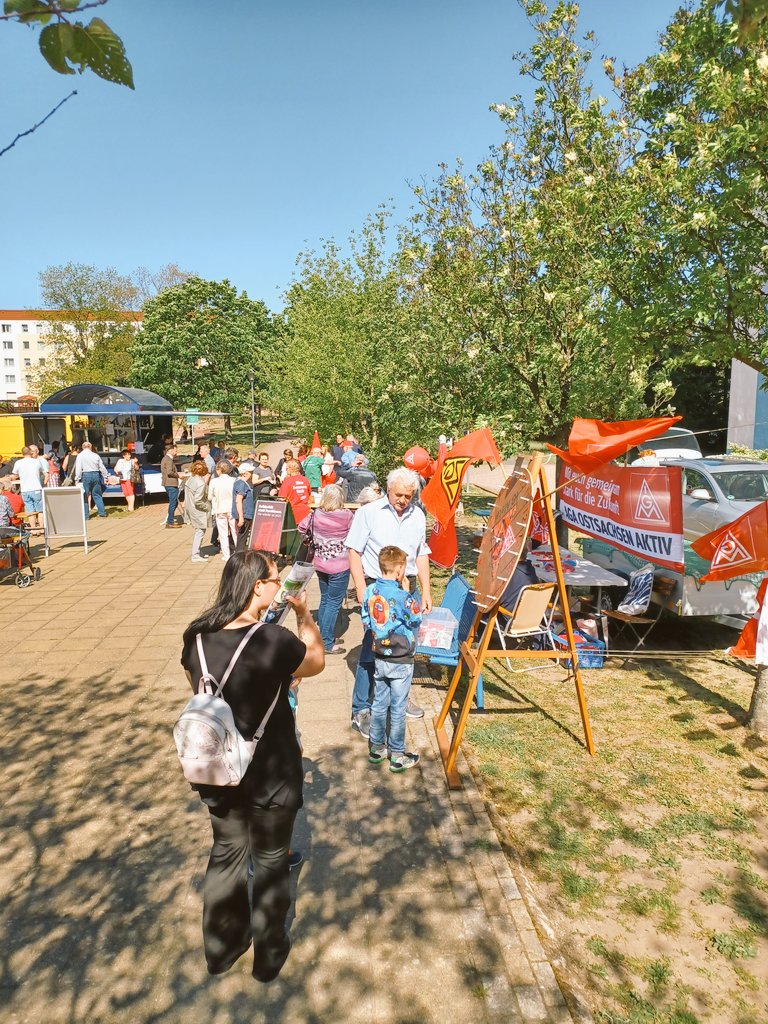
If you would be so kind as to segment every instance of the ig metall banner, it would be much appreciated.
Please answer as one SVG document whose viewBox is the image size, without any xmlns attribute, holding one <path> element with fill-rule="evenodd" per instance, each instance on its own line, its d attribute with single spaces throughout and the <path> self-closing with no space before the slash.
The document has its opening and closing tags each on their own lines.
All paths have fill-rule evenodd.
<svg viewBox="0 0 768 1024">
<path fill-rule="evenodd" d="M 591 474 L 581 475 L 575 468 L 565 465 L 561 477 L 559 510 L 564 521 L 570 528 L 607 541 L 619 548 L 654 563 L 682 573 L 684 567 L 681 468 L 672 467 L 641 467 L 636 468 L 608 465 Z"/>
</svg>

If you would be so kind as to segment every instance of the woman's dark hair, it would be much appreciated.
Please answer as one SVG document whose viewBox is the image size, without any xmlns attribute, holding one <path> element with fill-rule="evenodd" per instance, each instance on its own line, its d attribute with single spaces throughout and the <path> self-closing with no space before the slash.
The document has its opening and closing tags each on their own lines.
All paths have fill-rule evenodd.
<svg viewBox="0 0 768 1024">
<path fill-rule="evenodd" d="M 267 579 L 270 574 L 270 569 L 276 562 L 275 556 L 268 552 L 257 550 L 248 550 L 231 555 L 224 568 L 215 603 L 189 624 L 183 635 L 183 641 L 185 645 L 192 642 L 197 633 L 215 632 L 238 617 L 250 604 L 254 586 L 257 581 Z"/>
</svg>

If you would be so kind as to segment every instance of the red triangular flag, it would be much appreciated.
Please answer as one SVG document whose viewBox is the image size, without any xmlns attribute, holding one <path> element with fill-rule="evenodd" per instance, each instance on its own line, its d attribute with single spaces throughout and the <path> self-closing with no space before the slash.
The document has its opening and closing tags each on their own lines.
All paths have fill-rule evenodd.
<svg viewBox="0 0 768 1024">
<path fill-rule="evenodd" d="M 693 550 L 703 558 L 711 562 L 710 572 L 701 578 L 702 582 L 724 580 L 751 573 L 768 571 L 768 502 L 762 502 L 737 519 L 694 541 L 692 545 Z"/>
<path fill-rule="evenodd" d="M 731 656 L 747 659 L 754 659 L 756 654 L 756 647 L 758 626 L 768 583 L 768 579 L 764 579 L 757 593 L 757 610 L 745 625 L 736 644 L 726 649 L 725 653 Z"/>
<path fill-rule="evenodd" d="M 450 570 L 458 559 L 458 544 L 454 518 L 452 517 L 446 526 L 441 526 L 440 522 L 435 522 L 433 529 L 428 541 L 430 551 L 429 560 L 438 566 Z"/>
<path fill-rule="evenodd" d="M 313 439 L 312 444 L 312 449 L 321 447 L 321 442 L 319 436 L 318 430 L 315 430 Z"/>
<path fill-rule="evenodd" d="M 447 526 L 454 514 L 460 499 L 462 481 L 469 465 L 481 460 L 500 465 L 502 460 L 489 428 L 482 428 L 463 437 L 449 450 L 441 446 L 437 470 L 421 493 L 421 501 L 441 525 Z"/>
<path fill-rule="evenodd" d="M 682 416 L 627 421 L 607 422 L 587 419 L 575 418 L 570 432 L 567 452 L 548 443 L 547 447 L 569 465 L 582 473 L 589 473 L 625 453 L 632 447 L 666 432 L 671 426 L 680 421 Z"/>
</svg>

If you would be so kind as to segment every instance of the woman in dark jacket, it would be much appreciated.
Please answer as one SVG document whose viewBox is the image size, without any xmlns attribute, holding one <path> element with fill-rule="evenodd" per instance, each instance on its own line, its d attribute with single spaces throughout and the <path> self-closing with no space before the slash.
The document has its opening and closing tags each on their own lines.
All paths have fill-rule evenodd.
<svg viewBox="0 0 768 1024">
<path fill-rule="evenodd" d="M 290 951 L 290 938 L 284 925 L 289 907 L 289 845 L 296 813 L 302 805 L 303 768 L 288 691 L 292 678 L 316 675 L 325 667 L 321 635 L 307 610 L 306 595 L 288 600 L 295 610 L 298 636 L 278 624 L 260 624 L 242 651 L 222 693 L 232 708 L 237 728 L 246 736 L 253 736 L 278 692 L 278 699 L 250 765 L 238 787 L 197 786 L 201 798 L 208 806 L 213 833 L 213 845 L 204 882 L 203 937 L 209 974 L 224 974 L 253 943 L 253 977 L 265 983 L 277 977 Z M 202 672 L 195 639 L 200 633 L 208 671 L 220 681 L 240 642 L 255 623 L 259 623 L 281 585 L 273 555 L 252 550 L 232 555 L 224 568 L 215 604 L 189 625 L 185 632 L 182 664 L 195 691 Z M 253 872 L 251 901 L 248 894 L 249 865 Z"/>
</svg>

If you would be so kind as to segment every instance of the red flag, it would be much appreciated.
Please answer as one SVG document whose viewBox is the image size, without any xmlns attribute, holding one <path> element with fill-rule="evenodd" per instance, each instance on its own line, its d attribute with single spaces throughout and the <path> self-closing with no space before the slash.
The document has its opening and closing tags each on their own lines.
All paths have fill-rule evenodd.
<svg viewBox="0 0 768 1024">
<path fill-rule="evenodd" d="M 503 462 L 489 428 L 482 428 L 467 435 L 454 444 L 450 451 L 441 446 L 437 470 L 421 493 L 421 501 L 442 526 L 447 526 L 454 514 L 460 499 L 462 481 L 469 464 L 482 460 L 499 465 Z"/>
<path fill-rule="evenodd" d="M 758 628 L 766 592 L 768 588 L 768 578 L 763 580 L 757 593 L 757 610 L 747 622 L 736 644 L 725 651 L 727 655 L 748 659 L 755 659 Z"/>
<path fill-rule="evenodd" d="M 582 473 L 589 473 L 625 453 L 633 446 L 664 433 L 683 417 L 677 416 L 607 423 L 603 421 L 575 418 L 570 432 L 567 451 L 561 450 L 550 444 L 546 446 L 566 463 Z"/>
<path fill-rule="evenodd" d="M 530 529 L 530 535 L 531 539 L 537 541 L 541 544 L 550 544 L 550 538 L 549 529 L 542 499 L 536 499 L 533 504 Z"/>
<path fill-rule="evenodd" d="M 312 445 L 312 449 L 321 447 L 321 442 L 319 436 L 318 430 L 315 430 Z"/>
<path fill-rule="evenodd" d="M 454 518 L 452 517 L 446 525 L 442 526 L 439 522 L 435 522 L 428 544 L 430 548 L 430 561 L 442 568 L 451 569 L 457 560 L 458 556 L 458 544 Z"/>
<path fill-rule="evenodd" d="M 701 578 L 701 582 L 723 580 L 751 573 L 768 571 L 768 502 L 762 502 L 737 519 L 698 539 L 692 545 L 693 550 L 703 558 L 711 562 L 710 572 Z"/>
</svg>

